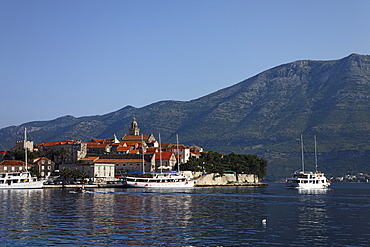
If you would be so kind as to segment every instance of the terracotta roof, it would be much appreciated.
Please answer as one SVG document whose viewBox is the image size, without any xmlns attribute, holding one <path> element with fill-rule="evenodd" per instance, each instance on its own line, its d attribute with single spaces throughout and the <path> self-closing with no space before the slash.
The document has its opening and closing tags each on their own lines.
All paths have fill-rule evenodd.
<svg viewBox="0 0 370 247">
<path fill-rule="evenodd" d="M 116 146 L 119 145 L 117 146 L 122 145 L 126 145 L 126 142 L 124 141 L 119 141 L 119 143 L 112 143 L 112 145 Z"/>
<path fill-rule="evenodd" d="M 48 160 L 52 161 L 51 160 L 45 157 L 39 157 L 37 158 L 36 158 L 32 160 L 31 159 L 31 163 L 35 163 L 40 161 L 44 161 L 42 160 L 46 161 L 50 161 Z"/>
<path fill-rule="evenodd" d="M 141 140 L 139 141 L 123 141 L 121 142 L 127 145 L 134 145 L 141 144 Z"/>
<path fill-rule="evenodd" d="M 127 151 L 131 149 L 133 147 L 124 146 L 123 147 L 119 147 L 118 146 L 117 151 Z"/>
<path fill-rule="evenodd" d="M 77 143 L 75 142 L 79 142 L 76 140 L 68 140 L 64 141 L 50 142 L 44 142 L 39 144 L 38 146 L 49 146 L 64 145 L 71 145 Z"/>
<path fill-rule="evenodd" d="M 142 159 L 100 159 L 96 161 L 94 162 L 96 163 L 142 163 Z"/>
<path fill-rule="evenodd" d="M 20 166 L 25 165 L 25 162 L 17 160 L 3 160 L 5 161 L 1 161 L 0 164 L 0 165 L 4 165 L 5 167 L 5 165 L 9 166 L 20 165 Z M 30 166 L 34 166 L 28 163 L 27 165 Z"/>
<path fill-rule="evenodd" d="M 153 152 L 153 153 L 158 151 L 159 148 L 154 147 L 152 148 L 146 148 L 146 152 Z"/>
<path fill-rule="evenodd" d="M 105 148 L 109 145 L 105 143 L 100 143 L 88 142 L 87 144 L 87 148 Z"/>
<path fill-rule="evenodd" d="M 95 161 L 100 158 L 96 156 L 92 157 L 86 157 L 79 160 L 86 161 Z"/>
<path fill-rule="evenodd" d="M 158 160 L 162 158 L 162 160 L 165 159 L 170 159 L 174 153 L 165 151 L 161 151 L 163 152 L 156 153 L 156 155 L 155 159 Z"/>
<path fill-rule="evenodd" d="M 148 140 L 151 135 L 126 135 L 125 137 L 124 135 L 123 141 L 141 141 L 143 139 L 144 141 Z"/>
<path fill-rule="evenodd" d="M 92 142 L 101 143 L 105 140 L 104 139 L 100 139 L 94 138 L 93 137 Z"/>
<path fill-rule="evenodd" d="M 165 147 L 169 147 L 173 144 L 169 143 L 160 143 L 160 145 L 163 149 Z"/>
</svg>

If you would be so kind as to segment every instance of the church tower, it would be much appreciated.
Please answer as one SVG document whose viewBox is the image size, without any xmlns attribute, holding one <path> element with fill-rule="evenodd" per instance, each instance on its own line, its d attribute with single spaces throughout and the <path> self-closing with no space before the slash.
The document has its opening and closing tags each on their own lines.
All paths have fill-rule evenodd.
<svg viewBox="0 0 370 247">
<path fill-rule="evenodd" d="M 133 118 L 133 120 L 131 124 L 131 128 L 129 130 L 129 135 L 140 135 L 140 129 L 138 127 L 138 123 L 137 123 L 135 118 Z"/>
</svg>

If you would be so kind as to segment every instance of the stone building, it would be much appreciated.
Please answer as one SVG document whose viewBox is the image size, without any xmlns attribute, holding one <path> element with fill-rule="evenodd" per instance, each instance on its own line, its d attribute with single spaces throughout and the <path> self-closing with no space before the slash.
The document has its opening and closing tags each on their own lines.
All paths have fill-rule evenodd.
<svg viewBox="0 0 370 247">
<path fill-rule="evenodd" d="M 44 142 L 38 145 L 38 148 L 41 156 L 52 158 L 56 164 L 72 164 L 85 157 L 87 153 L 87 144 L 77 140 L 66 140 L 68 141 L 48 142 Z"/>
<path fill-rule="evenodd" d="M 36 169 L 39 173 L 40 177 L 47 179 L 49 177 L 50 177 L 55 168 L 55 163 L 49 159 L 45 157 L 40 157 L 31 160 L 30 163 L 32 163 Z"/>
</svg>

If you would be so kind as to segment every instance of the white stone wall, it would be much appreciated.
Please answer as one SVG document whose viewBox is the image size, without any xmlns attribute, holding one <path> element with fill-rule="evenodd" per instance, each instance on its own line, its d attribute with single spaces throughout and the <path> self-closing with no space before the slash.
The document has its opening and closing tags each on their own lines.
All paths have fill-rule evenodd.
<svg viewBox="0 0 370 247">
<path fill-rule="evenodd" d="M 227 173 L 222 176 L 218 175 L 220 174 L 215 174 L 211 173 L 213 174 L 208 174 L 196 180 L 196 185 L 225 185 L 234 183 L 238 180 L 238 183 L 258 183 L 259 181 L 258 177 L 252 174 L 239 174 L 237 175 L 238 179 L 236 178 L 235 174 L 233 174 Z M 198 172 L 184 171 L 183 173 L 188 176 L 192 178 L 196 178 L 202 175 L 202 173 Z"/>
</svg>

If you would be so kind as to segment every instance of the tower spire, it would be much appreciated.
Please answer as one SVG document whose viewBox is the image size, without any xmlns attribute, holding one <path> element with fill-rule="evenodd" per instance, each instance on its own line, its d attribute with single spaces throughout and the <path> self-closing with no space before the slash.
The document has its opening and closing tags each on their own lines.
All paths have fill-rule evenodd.
<svg viewBox="0 0 370 247">
<path fill-rule="evenodd" d="M 131 123 L 131 125 L 129 131 L 129 135 L 140 135 L 140 129 L 138 128 L 138 124 L 135 117 L 134 117 Z"/>
</svg>

